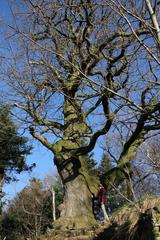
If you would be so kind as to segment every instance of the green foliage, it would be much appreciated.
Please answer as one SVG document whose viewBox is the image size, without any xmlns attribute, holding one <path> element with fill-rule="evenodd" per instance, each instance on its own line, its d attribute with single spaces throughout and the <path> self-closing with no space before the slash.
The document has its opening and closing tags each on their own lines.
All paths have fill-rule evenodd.
<svg viewBox="0 0 160 240">
<path fill-rule="evenodd" d="M 100 164 L 100 166 L 98 168 L 100 175 L 104 174 L 110 170 L 113 166 L 113 165 L 108 155 L 107 154 L 103 154 Z"/>
<path fill-rule="evenodd" d="M 116 182 L 116 186 L 114 188 L 111 184 L 110 186 L 110 182 L 109 179 L 107 185 L 106 183 L 107 195 L 107 204 L 106 206 L 111 213 L 112 213 L 124 205 L 126 201 L 124 197 L 122 195 L 124 194 L 125 197 L 125 195 L 124 190 L 125 192 L 125 183 L 120 182 Z M 114 168 L 114 166 L 108 154 L 103 154 L 100 164 L 98 168 L 99 175 L 101 175 L 105 174 L 109 171 Z M 121 195 L 118 193 L 122 193 L 123 194 Z M 119 179 L 121 179 L 120 177 Z"/>
<path fill-rule="evenodd" d="M 93 157 L 93 153 L 89 153 L 91 154 L 86 154 L 88 155 L 83 156 L 83 160 L 86 168 L 88 171 L 88 173 L 92 175 L 92 174 L 96 173 L 96 166 L 97 164 L 94 158 Z"/>
<path fill-rule="evenodd" d="M 16 217 L 17 216 L 11 215 L 13 214 L 7 215 L 9 214 L 5 214 L 1 217 L 0 224 L 0 239 L 2 239 L 2 240 L 6 237 L 7 240 L 19 240 L 21 239 L 21 235 L 19 231 L 21 228 L 21 224 Z"/>
<path fill-rule="evenodd" d="M 32 147 L 27 144 L 27 138 L 25 137 L 20 136 L 18 132 L 18 128 L 17 127 L 13 121 L 10 115 L 10 110 L 8 106 L 1 106 L 0 109 L 0 167 L 1 171 L 4 171 L 6 180 L 10 180 L 11 176 L 11 175 L 7 174 L 15 171 L 19 173 L 23 170 L 30 170 L 31 168 L 25 162 L 25 156 L 31 153 L 31 151 Z"/>
<path fill-rule="evenodd" d="M 56 181 L 54 185 L 55 195 L 55 201 L 56 215 L 57 219 L 60 215 L 60 213 L 59 209 L 60 203 L 61 205 L 63 201 L 64 191 L 62 183 L 60 177 L 57 177 Z"/>
</svg>

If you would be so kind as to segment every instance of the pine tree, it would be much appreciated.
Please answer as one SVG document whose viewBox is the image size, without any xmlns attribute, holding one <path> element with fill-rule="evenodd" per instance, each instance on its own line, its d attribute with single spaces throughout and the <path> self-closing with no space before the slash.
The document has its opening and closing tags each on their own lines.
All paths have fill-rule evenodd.
<svg viewBox="0 0 160 240">
<path fill-rule="evenodd" d="M 34 165 L 34 163 L 31 167 L 26 164 L 25 159 L 26 155 L 30 154 L 32 147 L 27 144 L 27 138 L 25 137 L 20 136 L 18 132 L 18 128 L 17 127 L 13 121 L 10 114 L 10 108 L 7 106 L 1 105 L 0 108 L 0 202 L 2 199 L 2 195 L 3 197 L 2 190 L 3 182 L 5 181 L 9 181 L 14 178 L 13 177 L 13 172 L 20 173 L 21 171 L 28 170 L 26 171 L 31 170 Z M 2 207 L 2 202 L 1 205 L 0 210 Z"/>
</svg>

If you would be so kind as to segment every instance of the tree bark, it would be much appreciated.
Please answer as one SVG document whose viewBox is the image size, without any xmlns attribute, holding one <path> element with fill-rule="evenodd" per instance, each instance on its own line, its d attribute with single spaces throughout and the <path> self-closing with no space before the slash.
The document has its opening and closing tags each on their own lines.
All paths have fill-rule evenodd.
<svg viewBox="0 0 160 240">
<path fill-rule="evenodd" d="M 83 176 L 78 176 L 78 177 L 64 185 L 65 193 L 62 211 L 61 212 L 61 216 L 62 222 L 64 218 L 69 228 L 82 228 L 90 226 L 96 223 L 95 222 L 94 216 L 92 210 L 92 196 L 88 189 L 86 184 L 85 183 Z"/>
<path fill-rule="evenodd" d="M 89 175 L 82 161 L 77 158 L 72 158 L 67 161 L 64 168 L 61 168 L 58 164 L 58 170 L 62 179 L 64 188 L 64 199 L 63 203 L 60 208 L 61 213 L 59 221 L 63 228 L 78 229 L 90 227 L 96 224 L 96 221 L 93 213 L 92 198 L 96 191 L 98 183 L 98 178 L 89 176 Z"/>
<path fill-rule="evenodd" d="M 81 108 L 74 97 L 76 92 L 78 75 L 76 79 L 72 78 L 68 79 L 65 99 L 63 111 L 64 115 L 65 130 L 64 131 L 63 139 L 54 144 L 53 149 L 54 147 L 55 163 L 62 180 L 64 188 L 64 200 L 60 210 L 61 212 L 59 221 L 61 222 L 63 226 L 72 229 L 84 228 L 92 226 L 96 223 L 92 209 L 92 197 L 95 192 L 98 185 L 98 179 L 95 177 L 90 177 L 88 171 L 85 166 L 85 162 L 80 155 L 76 155 L 76 150 L 82 146 L 84 142 L 84 134 L 88 132 L 88 128 L 85 117 Z"/>
<path fill-rule="evenodd" d="M 156 35 L 158 42 L 159 45 L 160 43 L 160 28 L 158 22 L 157 17 L 152 7 L 151 2 L 150 0 L 145 0 L 149 13 L 151 19 L 154 27 L 155 29 Z"/>
</svg>

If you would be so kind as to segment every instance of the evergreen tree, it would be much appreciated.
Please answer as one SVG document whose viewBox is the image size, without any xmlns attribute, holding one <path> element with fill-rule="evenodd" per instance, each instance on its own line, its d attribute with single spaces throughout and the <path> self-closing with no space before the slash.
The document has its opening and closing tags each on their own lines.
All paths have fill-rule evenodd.
<svg viewBox="0 0 160 240">
<path fill-rule="evenodd" d="M 124 189 L 125 191 L 125 187 L 123 186 L 123 182 L 121 183 L 118 181 L 114 187 L 111 184 L 110 186 L 110 182 L 108 180 L 108 185 L 105 185 L 107 192 L 107 202 L 106 206 L 110 212 L 116 211 L 115 210 L 123 205 L 125 201 L 125 198 L 123 198 L 123 193 L 125 197 Z M 101 160 L 100 164 L 98 168 L 98 171 L 101 176 L 107 172 L 113 171 L 111 170 L 114 169 L 114 164 L 111 160 L 111 159 L 108 154 L 104 153 Z M 119 194 L 122 193 L 122 195 Z"/>
<path fill-rule="evenodd" d="M 110 170 L 111 168 L 112 170 L 113 164 L 110 159 L 108 155 L 107 154 L 103 154 L 102 157 L 100 164 L 98 168 L 98 169 L 100 173 L 100 174 L 104 174 Z"/>
<path fill-rule="evenodd" d="M 28 166 L 25 161 L 26 154 L 30 154 L 32 148 L 27 143 L 27 138 L 23 137 L 18 133 L 18 129 L 14 122 L 13 121 L 10 114 L 10 110 L 8 106 L 1 105 L 0 108 L 0 202 L 3 196 L 2 192 L 3 180 L 8 181 L 12 179 L 14 179 L 13 176 L 13 172 L 19 173 L 24 170 L 31 170 L 34 165 L 34 163 L 32 166 Z M 1 206 L 2 208 L 2 204 L 1 202 Z"/>
<path fill-rule="evenodd" d="M 63 187 L 62 182 L 59 176 L 58 176 L 54 185 L 55 195 L 55 202 L 56 214 L 56 218 L 58 218 L 60 216 L 60 212 L 59 208 L 63 201 L 64 191 Z"/>
</svg>

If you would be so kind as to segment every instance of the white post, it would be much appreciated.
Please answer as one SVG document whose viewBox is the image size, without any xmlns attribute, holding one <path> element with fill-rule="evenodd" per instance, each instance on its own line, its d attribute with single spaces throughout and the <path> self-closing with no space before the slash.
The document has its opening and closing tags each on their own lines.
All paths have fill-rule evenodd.
<svg viewBox="0 0 160 240">
<path fill-rule="evenodd" d="M 53 186 L 52 188 L 52 209 L 53 223 L 56 219 L 56 214 L 55 201 L 55 191 Z"/>
</svg>

